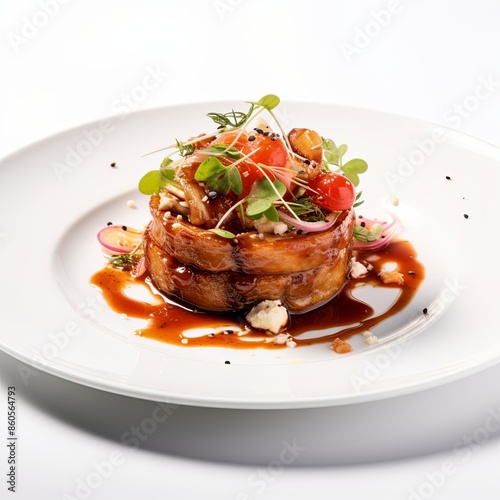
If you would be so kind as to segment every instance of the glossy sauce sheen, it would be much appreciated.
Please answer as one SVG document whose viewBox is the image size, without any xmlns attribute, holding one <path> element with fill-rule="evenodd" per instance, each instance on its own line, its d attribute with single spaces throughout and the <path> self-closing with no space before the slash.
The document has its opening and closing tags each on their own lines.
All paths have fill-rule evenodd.
<svg viewBox="0 0 500 500">
<path fill-rule="evenodd" d="M 385 248 L 377 252 L 357 253 L 357 260 L 361 262 L 369 259 L 375 268 L 364 278 L 349 280 L 339 294 L 326 304 L 309 312 L 291 317 L 291 324 L 285 332 L 291 335 L 298 346 L 327 342 L 331 343 L 337 336 L 345 340 L 356 334 L 369 330 L 408 305 L 424 278 L 425 268 L 416 258 L 416 253 L 410 242 L 402 240 L 394 240 Z M 262 340 L 272 338 L 260 332 L 251 332 L 243 337 L 237 332 L 245 328 L 244 317 L 234 313 L 223 313 L 198 312 L 165 299 L 152 289 L 148 278 L 133 278 L 128 272 L 106 266 L 92 276 L 91 283 L 100 289 L 109 306 L 118 313 L 147 320 L 147 325 L 136 334 L 160 341 L 182 346 L 209 346 L 241 348 L 280 348 L 286 345 Z M 400 289 L 399 298 L 385 311 L 376 315 L 370 305 L 353 297 L 352 293 L 354 288 L 362 285 L 384 288 L 391 287 Z M 384 285 L 377 275 L 382 265 L 395 262 L 397 271 L 404 275 L 404 285 L 389 284 Z M 129 297 L 124 291 L 129 287 L 138 285 L 146 287 L 154 297 L 153 303 L 149 303 Z M 184 334 L 188 329 L 206 328 L 218 333 L 212 335 L 186 338 Z M 300 335 L 319 329 L 318 337 L 304 339 Z M 332 334 L 327 330 L 344 327 Z M 254 342 L 248 341 L 252 335 L 259 341 Z"/>
</svg>

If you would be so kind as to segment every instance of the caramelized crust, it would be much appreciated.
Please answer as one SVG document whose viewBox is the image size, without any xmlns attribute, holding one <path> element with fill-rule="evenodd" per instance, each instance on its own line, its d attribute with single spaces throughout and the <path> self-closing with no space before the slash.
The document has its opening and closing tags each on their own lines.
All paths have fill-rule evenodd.
<svg viewBox="0 0 500 500">
<path fill-rule="evenodd" d="M 231 311 L 244 309 L 261 300 L 281 300 L 291 313 L 302 313 L 319 306 L 331 299 L 341 290 L 346 281 L 349 269 L 351 253 L 351 239 L 343 240 L 343 247 L 338 247 L 320 264 L 307 270 L 283 274 L 253 274 L 232 271 L 210 272 L 181 262 L 174 257 L 164 248 L 158 245 L 153 236 L 155 225 L 150 225 L 144 235 L 144 248 L 147 267 L 154 285 L 168 296 L 178 298 L 202 309 L 218 311 Z"/>
<path fill-rule="evenodd" d="M 281 236 L 268 234 L 260 235 L 254 230 L 238 234 L 234 240 L 223 238 L 205 229 L 195 226 L 179 217 L 158 209 L 160 196 L 155 195 L 151 197 L 150 208 L 153 219 L 148 230 L 148 240 L 154 243 L 167 254 L 179 261 L 200 270 L 217 273 L 229 271 L 252 274 L 283 274 L 304 272 L 313 269 L 322 264 L 335 261 L 341 251 L 350 247 L 355 219 L 353 210 L 340 213 L 335 223 L 330 229 L 321 232 L 301 234 L 289 232 Z"/>
</svg>

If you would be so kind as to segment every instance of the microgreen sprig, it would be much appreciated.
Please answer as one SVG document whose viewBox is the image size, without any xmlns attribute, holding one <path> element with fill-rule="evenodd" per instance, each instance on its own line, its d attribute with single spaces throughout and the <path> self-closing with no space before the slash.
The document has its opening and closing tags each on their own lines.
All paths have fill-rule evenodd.
<svg viewBox="0 0 500 500">
<path fill-rule="evenodd" d="M 180 141 L 177 138 L 175 144 L 148 153 L 148 155 L 168 149 L 174 149 L 171 153 L 165 157 L 160 166 L 159 170 L 147 172 L 140 180 L 138 186 L 139 190 L 142 194 L 149 195 L 157 193 L 163 189 L 167 183 L 175 183 L 172 165 L 173 161 L 171 157 L 177 153 L 182 157 L 188 156 L 193 153 L 196 149 L 195 143 L 212 137 L 217 134 L 230 128 L 235 129 L 243 129 L 244 125 L 264 110 L 270 111 L 279 105 L 280 99 L 272 93 L 264 96 L 256 102 L 250 102 L 250 107 L 247 113 L 240 112 L 232 110 L 230 113 L 208 113 L 207 116 L 211 118 L 219 126 L 216 133 L 206 134 L 188 141 Z M 214 156 L 224 155 L 235 159 L 239 157 L 239 151 L 234 146 L 240 136 L 237 136 L 231 145 L 214 145 L 209 152 Z M 238 181 L 235 173 L 231 173 L 234 182 L 238 185 Z"/>
<path fill-rule="evenodd" d="M 195 180 L 202 182 L 206 182 L 206 186 L 209 190 L 213 190 L 226 196 L 231 191 L 237 195 L 241 194 L 243 189 L 241 175 L 236 167 L 234 163 L 227 167 L 223 165 L 219 159 L 215 156 L 208 156 L 199 166 L 195 174 Z"/>
<path fill-rule="evenodd" d="M 142 240 L 133 250 L 125 254 L 116 255 L 110 256 L 105 256 L 108 261 L 112 266 L 120 268 L 127 268 L 136 262 L 140 257 L 142 249 Z"/>
<path fill-rule="evenodd" d="M 331 166 L 337 167 L 333 170 L 342 171 L 356 188 L 360 183 L 359 174 L 366 172 L 368 166 L 365 160 L 359 159 L 352 159 L 343 164 L 343 157 L 348 149 L 347 145 L 343 144 L 337 147 L 334 141 L 323 137 L 322 142 L 324 157 L 324 167 L 328 170 L 332 171 Z"/>
<path fill-rule="evenodd" d="M 246 123 L 253 112 L 255 105 L 251 103 L 249 111 L 246 113 L 241 112 L 232 110 L 231 112 L 225 113 L 221 113 L 211 112 L 206 115 L 213 120 L 218 126 L 218 130 L 226 130 L 229 128 L 238 128 L 242 126 Z"/>
<path fill-rule="evenodd" d="M 382 224 L 375 224 L 369 229 L 360 225 L 355 225 L 354 230 L 353 237 L 358 240 L 362 242 L 367 242 L 376 241 L 380 236 L 383 230 Z"/>
</svg>

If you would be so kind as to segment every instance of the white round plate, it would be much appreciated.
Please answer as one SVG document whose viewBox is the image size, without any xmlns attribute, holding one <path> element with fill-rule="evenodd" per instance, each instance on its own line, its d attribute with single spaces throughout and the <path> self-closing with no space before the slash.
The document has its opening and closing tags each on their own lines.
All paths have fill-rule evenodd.
<svg viewBox="0 0 500 500">
<path fill-rule="evenodd" d="M 122 115 L 76 128 L 43 140 L 4 159 L 0 165 L 0 261 L 1 290 L 0 311 L 0 348 L 31 367 L 20 363 L 19 370 L 27 381 L 39 369 L 72 381 L 111 392 L 160 401 L 201 406 L 264 409 L 314 407 L 354 403 L 396 396 L 447 382 L 500 361 L 500 346 L 495 307 L 499 270 L 493 250 L 496 240 L 494 202 L 500 182 L 500 150 L 459 132 L 409 118 L 374 111 L 316 103 L 282 103 L 276 111 L 285 129 L 307 127 L 350 147 L 346 158 L 362 157 L 370 165 L 360 184 L 366 204 L 361 209 L 368 216 L 382 215 L 387 199 L 396 196 L 400 204 L 392 209 L 402 220 L 402 237 L 410 239 L 426 269 L 426 278 L 413 300 L 402 312 L 373 330 L 381 341 L 375 347 L 364 344 L 362 336 L 354 337 L 352 354 L 338 355 L 325 344 L 281 350 L 177 347 L 137 336 L 132 332 L 145 323 L 119 316 L 105 305 L 98 291 L 89 285 L 89 277 L 104 265 L 95 235 L 108 221 L 140 227 L 149 221 L 148 199 L 137 191 L 137 181 L 145 172 L 158 167 L 163 155 L 141 156 L 171 143 L 215 128 L 205 113 L 247 109 L 243 102 L 215 102 L 170 107 Z M 377 300 L 383 291 L 372 291 L 370 299 Z M 137 203 L 134 209 L 127 205 L 128 199 Z"/>
</svg>

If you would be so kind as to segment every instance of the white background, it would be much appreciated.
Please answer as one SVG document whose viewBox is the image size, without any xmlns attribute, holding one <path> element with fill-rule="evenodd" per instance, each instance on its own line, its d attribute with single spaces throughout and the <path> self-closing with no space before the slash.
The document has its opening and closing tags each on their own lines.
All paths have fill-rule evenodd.
<svg viewBox="0 0 500 500">
<path fill-rule="evenodd" d="M 500 47 L 500 3 L 489 0 L 462 1 L 399 0 L 362 1 L 206 0 L 162 1 L 48 0 L 3 2 L 0 20 L 1 101 L 0 116 L 0 156 L 59 131 L 110 115 L 169 104 L 230 98 L 252 100 L 272 91 L 283 99 L 322 101 L 376 109 L 417 117 L 451 127 L 500 146 L 500 71 L 497 54 Z M 385 401 L 326 409 L 285 411 L 259 411 L 177 408 L 137 448 L 120 444 L 121 436 L 160 411 L 154 403 L 99 392 L 39 372 L 24 383 L 18 362 L 2 353 L 0 357 L 0 391 L 6 396 L 7 386 L 17 386 L 19 464 L 16 495 L 6 491 L 7 450 L 0 453 L 0 498 L 78 499 L 186 498 L 227 499 L 369 498 L 373 499 L 468 498 L 499 498 L 498 460 L 500 432 L 484 430 L 500 412 L 499 366 L 435 389 Z M 482 177 L 471 164 L 471 176 Z M 295 443 L 295 452 L 283 451 Z"/>
</svg>

